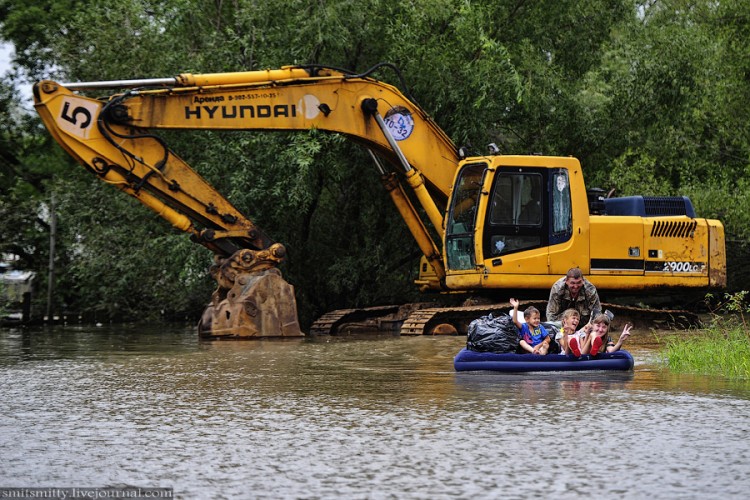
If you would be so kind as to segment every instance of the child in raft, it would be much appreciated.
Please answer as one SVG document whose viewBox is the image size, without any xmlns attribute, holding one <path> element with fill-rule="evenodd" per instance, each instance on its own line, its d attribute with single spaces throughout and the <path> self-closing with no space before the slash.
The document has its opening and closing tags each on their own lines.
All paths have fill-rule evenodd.
<svg viewBox="0 0 750 500">
<path fill-rule="evenodd" d="M 596 316 L 591 323 L 587 324 L 579 331 L 572 335 L 568 335 L 566 340 L 567 346 L 566 350 L 567 354 L 577 357 L 588 354 L 592 356 L 598 355 L 602 347 L 606 345 L 606 352 L 610 353 L 619 350 L 622 346 L 625 340 L 630 336 L 632 327 L 629 323 L 625 325 L 617 343 L 614 343 L 608 335 L 610 323 L 610 317 L 603 313 Z"/>
<path fill-rule="evenodd" d="M 515 325 L 520 331 L 519 338 L 520 336 L 519 345 L 524 351 L 534 354 L 546 355 L 548 351 L 550 343 L 550 337 L 548 332 L 541 324 L 541 316 L 539 310 L 531 305 L 523 311 L 525 323 L 521 323 L 518 318 L 518 313 L 519 301 L 511 297 L 510 302 L 513 307 L 512 318 Z"/>
<path fill-rule="evenodd" d="M 555 339 L 560 348 L 559 355 L 565 355 L 569 354 L 568 343 L 569 336 L 576 334 L 576 329 L 580 321 L 580 313 L 575 309 L 570 308 L 564 311 L 561 318 L 562 330 L 556 334 Z"/>
</svg>

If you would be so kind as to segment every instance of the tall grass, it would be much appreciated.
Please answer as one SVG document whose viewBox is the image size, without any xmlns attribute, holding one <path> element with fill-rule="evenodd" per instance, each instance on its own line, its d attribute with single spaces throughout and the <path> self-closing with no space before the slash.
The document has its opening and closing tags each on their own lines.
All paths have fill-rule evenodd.
<svg viewBox="0 0 750 500">
<path fill-rule="evenodd" d="M 700 331 L 669 339 L 663 352 L 670 370 L 680 372 L 722 376 L 731 379 L 750 379 L 750 335 L 748 331 L 745 313 L 749 311 L 744 300 L 748 292 L 744 291 L 732 295 L 726 294 L 723 302 L 714 310 L 712 322 L 708 327 Z"/>
</svg>

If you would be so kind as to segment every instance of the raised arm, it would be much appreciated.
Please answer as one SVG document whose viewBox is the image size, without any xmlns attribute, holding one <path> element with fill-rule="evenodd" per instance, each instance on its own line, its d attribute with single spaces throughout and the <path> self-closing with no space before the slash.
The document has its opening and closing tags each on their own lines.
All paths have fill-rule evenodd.
<svg viewBox="0 0 750 500">
<path fill-rule="evenodd" d="M 616 344 L 611 346 L 607 346 L 606 351 L 609 352 L 614 352 L 620 350 L 625 340 L 627 340 L 631 334 L 632 324 L 628 323 L 624 327 L 622 332 Z"/>
<path fill-rule="evenodd" d="M 519 320 L 518 317 L 518 312 L 519 302 L 518 300 L 514 298 L 510 298 L 509 303 L 514 306 L 513 307 L 512 318 L 513 322 L 518 329 L 521 330 L 523 325 Z"/>
</svg>

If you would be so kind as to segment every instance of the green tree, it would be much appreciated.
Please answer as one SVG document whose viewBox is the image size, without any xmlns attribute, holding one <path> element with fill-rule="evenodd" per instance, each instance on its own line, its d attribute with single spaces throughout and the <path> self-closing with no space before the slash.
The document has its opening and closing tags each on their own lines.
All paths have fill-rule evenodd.
<svg viewBox="0 0 750 500">
<path fill-rule="evenodd" d="M 45 138 L 37 134 L 31 117 L 22 110 L 19 96 L 10 78 L 4 77 L 0 82 L 0 253 L 4 259 L 13 256 L 14 265 L 23 270 L 32 270 L 38 273 L 36 282 L 40 287 L 46 284 L 46 270 L 49 260 L 49 235 L 48 216 L 49 212 L 48 181 L 53 168 L 49 161 L 37 163 L 28 160 L 39 157 L 38 151 L 44 148 Z"/>
</svg>

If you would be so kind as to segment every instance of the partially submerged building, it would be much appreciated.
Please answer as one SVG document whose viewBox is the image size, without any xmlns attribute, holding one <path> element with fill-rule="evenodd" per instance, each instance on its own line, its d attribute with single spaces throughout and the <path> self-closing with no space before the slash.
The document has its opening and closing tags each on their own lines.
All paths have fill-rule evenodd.
<svg viewBox="0 0 750 500">
<path fill-rule="evenodd" d="M 14 269 L 9 263 L 4 261 L 0 263 L 0 320 L 3 324 L 26 323 L 30 321 L 31 304 L 31 300 L 36 274 L 33 272 Z"/>
</svg>

